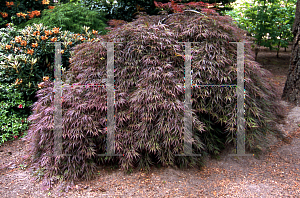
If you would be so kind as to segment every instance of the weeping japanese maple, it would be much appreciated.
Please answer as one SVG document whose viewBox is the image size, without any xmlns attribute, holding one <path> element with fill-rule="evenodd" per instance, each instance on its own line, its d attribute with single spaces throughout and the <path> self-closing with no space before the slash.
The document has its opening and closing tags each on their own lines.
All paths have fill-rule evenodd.
<svg viewBox="0 0 300 198">
<path fill-rule="evenodd" d="M 90 179 L 94 174 L 98 164 L 118 163 L 123 170 L 129 170 L 135 167 L 148 170 L 151 164 L 159 163 L 165 166 L 197 167 L 203 165 L 203 157 L 187 156 L 175 156 L 183 153 L 184 143 L 185 58 L 185 47 L 183 42 L 198 42 L 192 45 L 192 83 L 198 85 L 219 85 L 224 84 L 233 85 L 237 83 L 237 45 L 229 42 L 240 42 L 250 40 L 243 31 L 234 24 L 229 16 L 220 16 L 214 12 L 207 13 L 203 11 L 186 11 L 169 15 L 151 16 L 141 16 L 131 23 L 125 24 L 106 35 L 98 37 L 98 41 L 88 42 L 78 45 L 74 48 L 70 68 L 63 77 L 63 81 L 72 84 L 95 84 L 104 85 L 107 78 L 107 51 L 105 42 L 115 42 L 114 46 L 115 126 L 115 152 L 124 156 L 96 156 L 106 153 L 107 93 L 105 86 L 67 88 L 63 90 L 62 116 L 63 130 L 63 154 L 72 155 L 59 157 L 51 156 L 55 150 L 53 126 L 54 95 L 53 82 L 45 82 L 44 87 L 37 95 L 39 99 L 33 106 L 34 114 L 28 119 L 34 122 L 29 127 L 27 139 L 33 142 L 29 153 L 33 156 L 32 161 L 36 165 L 45 168 L 46 176 L 61 175 L 67 179 Z M 192 86 L 192 113 L 193 135 L 191 140 L 194 154 L 218 154 L 226 144 L 234 144 L 236 136 L 236 87 L 210 87 Z M 254 60 L 250 45 L 245 43 L 245 115 L 246 147 L 250 152 L 258 148 L 265 139 L 265 135 L 274 129 L 272 124 L 280 113 L 276 89 L 266 78 L 271 77 L 271 73 L 261 67 Z"/>
</svg>

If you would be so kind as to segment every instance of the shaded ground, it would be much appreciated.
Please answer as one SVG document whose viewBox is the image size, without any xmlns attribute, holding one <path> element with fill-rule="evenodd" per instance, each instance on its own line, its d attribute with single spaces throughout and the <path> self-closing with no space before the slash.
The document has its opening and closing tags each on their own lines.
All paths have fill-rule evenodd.
<svg viewBox="0 0 300 198">
<path fill-rule="evenodd" d="M 65 189 L 68 192 L 59 192 L 63 189 L 58 185 L 47 191 L 40 190 L 41 183 L 34 181 L 30 168 L 22 169 L 22 162 L 22 156 L 26 155 L 26 151 L 28 147 L 28 143 L 21 140 L 6 143 L 0 147 L 0 197 L 6 198 L 21 197 L 56 197 L 60 196 L 67 197 L 300 197 L 300 126 L 300 107 L 294 107 L 287 103 L 282 101 L 282 104 L 286 106 L 287 119 L 277 125 L 287 133 L 286 141 L 279 141 L 273 137 L 268 137 L 272 143 L 265 152 L 259 159 L 252 157 L 232 157 L 227 155 L 233 152 L 233 148 L 228 148 L 222 152 L 219 160 L 207 158 L 206 166 L 201 171 L 196 169 L 181 170 L 174 168 L 159 168 L 153 167 L 151 173 L 147 174 L 137 171 L 134 172 L 130 175 L 125 175 L 119 170 L 111 170 L 108 168 L 99 168 L 99 174 L 95 180 L 88 182 L 81 182 L 75 183 L 73 188 Z M 274 79 L 282 93 L 288 70 L 290 49 L 286 52 L 281 52 L 278 60 L 275 52 L 261 51 L 258 55 L 258 61 L 262 64 L 264 68 L 268 69 L 275 75 Z"/>
</svg>

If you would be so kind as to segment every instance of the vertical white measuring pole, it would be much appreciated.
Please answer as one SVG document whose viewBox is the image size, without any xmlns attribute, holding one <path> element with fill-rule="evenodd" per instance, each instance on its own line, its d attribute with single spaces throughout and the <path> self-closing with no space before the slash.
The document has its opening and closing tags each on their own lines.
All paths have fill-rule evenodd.
<svg viewBox="0 0 300 198">
<path fill-rule="evenodd" d="M 176 154 L 176 156 L 201 156 L 201 154 L 193 154 L 192 151 L 192 109 L 191 96 L 192 94 L 191 89 L 192 85 L 191 64 L 191 43 L 198 43 L 196 42 L 182 42 L 185 43 L 185 97 L 184 112 L 185 110 L 184 117 L 184 126 L 185 124 L 184 133 L 184 154 Z"/>
<path fill-rule="evenodd" d="M 54 100 L 54 150 L 54 156 L 58 156 L 62 155 L 62 103 L 61 99 L 62 95 L 61 80 L 61 42 L 55 42 L 55 58 L 54 77 L 55 77 L 54 84 L 54 93 L 55 91 Z"/>
<path fill-rule="evenodd" d="M 107 89 L 107 154 L 110 155 L 114 155 L 115 153 L 115 148 L 114 144 L 115 140 L 114 133 L 115 135 L 115 128 L 114 107 L 115 100 L 114 81 L 114 43 L 107 43 L 107 79 L 106 83 Z"/>
<path fill-rule="evenodd" d="M 245 120 L 244 116 L 245 110 L 244 111 L 245 105 L 244 101 L 245 97 L 244 76 L 244 43 L 246 42 L 230 42 L 233 43 L 237 43 L 237 91 L 236 89 L 237 97 L 237 154 L 228 154 L 231 156 L 253 156 L 253 154 L 245 154 Z"/>
<path fill-rule="evenodd" d="M 107 42 L 107 77 L 106 81 L 107 95 L 107 154 L 98 154 L 98 156 L 124 156 L 121 154 L 115 154 L 115 117 L 114 108 L 115 100 L 114 79 L 114 43 L 121 43 L 119 42 Z"/>
</svg>

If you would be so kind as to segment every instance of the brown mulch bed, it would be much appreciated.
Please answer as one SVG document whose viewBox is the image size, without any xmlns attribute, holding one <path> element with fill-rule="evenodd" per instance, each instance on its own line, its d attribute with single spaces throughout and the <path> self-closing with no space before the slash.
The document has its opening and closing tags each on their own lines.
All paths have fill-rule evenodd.
<svg viewBox="0 0 300 198">
<path fill-rule="evenodd" d="M 300 128 L 297 123 L 300 113 L 297 108 L 299 108 L 282 101 L 286 108 L 287 119 L 281 125 L 286 131 L 288 138 L 281 142 L 274 137 L 268 137 L 272 143 L 259 158 L 252 157 L 236 157 L 228 156 L 229 153 L 233 153 L 233 148 L 226 148 L 221 154 L 219 159 L 215 159 L 207 158 L 205 167 L 201 170 L 195 169 L 182 170 L 174 168 L 160 168 L 152 167 L 152 171 L 148 174 L 136 170 L 130 175 L 125 174 L 119 170 L 110 170 L 110 168 L 99 168 L 99 174 L 96 179 L 88 182 L 77 182 L 71 189 L 65 189 L 66 192 L 61 192 L 63 188 L 58 185 L 46 191 L 41 190 L 41 182 L 34 181 L 30 168 L 21 169 L 22 158 L 26 153 L 29 144 L 20 140 L 4 143 L 0 148 L 0 197 L 6 198 L 21 197 L 108 197 L 224 197 L 300 197 Z M 278 87 L 282 90 L 287 76 L 289 60 L 290 48 L 287 52 L 281 52 L 281 58 L 275 59 L 276 52 L 261 51 L 258 56 L 258 62 L 262 63 L 264 68 L 268 69 L 276 76 L 273 80 L 277 81 Z"/>
</svg>

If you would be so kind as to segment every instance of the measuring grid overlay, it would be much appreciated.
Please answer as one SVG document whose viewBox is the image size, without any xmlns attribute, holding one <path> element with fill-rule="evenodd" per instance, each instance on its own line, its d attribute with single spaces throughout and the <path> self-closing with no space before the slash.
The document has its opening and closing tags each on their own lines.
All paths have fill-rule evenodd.
<svg viewBox="0 0 300 198">
<path fill-rule="evenodd" d="M 216 86 L 221 87 L 231 87 L 236 86 L 237 94 L 237 154 L 228 154 L 231 156 L 253 156 L 253 154 L 245 154 L 245 128 L 244 109 L 245 105 L 244 101 L 245 97 L 244 78 L 244 42 L 229 42 L 237 44 L 237 85 L 200 85 L 192 84 L 191 68 L 191 43 L 200 43 L 198 42 L 181 42 L 185 44 L 185 83 L 184 124 L 185 125 L 184 132 L 184 154 L 177 154 L 174 156 L 201 156 L 201 154 L 192 154 L 192 143 L 188 141 L 192 136 L 192 119 L 191 88 L 192 86 L 203 87 L 212 87 Z M 63 87 L 68 88 L 79 87 L 102 86 L 106 85 L 97 85 L 93 84 L 81 85 L 62 85 L 61 78 L 61 42 L 55 42 L 55 63 L 54 74 L 55 78 L 54 83 L 54 90 L 55 94 L 54 99 L 54 133 L 55 138 L 54 142 L 55 148 L 54 156 L 72 156 L 62 154 L 62 99 L 61 101 Z M 119 42 L 103 42 L 107 44 L 107 80 L 106 78 L 107 98 L 107 154 L 97 154 L 97 156 L 125 156 L 122 154 L 115 154 L 115 148 L 114 144 L 115 140 L 114 133 L 115 126 L 114 111 L 114 103 L 115 99 L 114 94 L 114 43 L 121 43 Z M 190 86 L 188 82 L 191 82 Z"/>
</svg>

